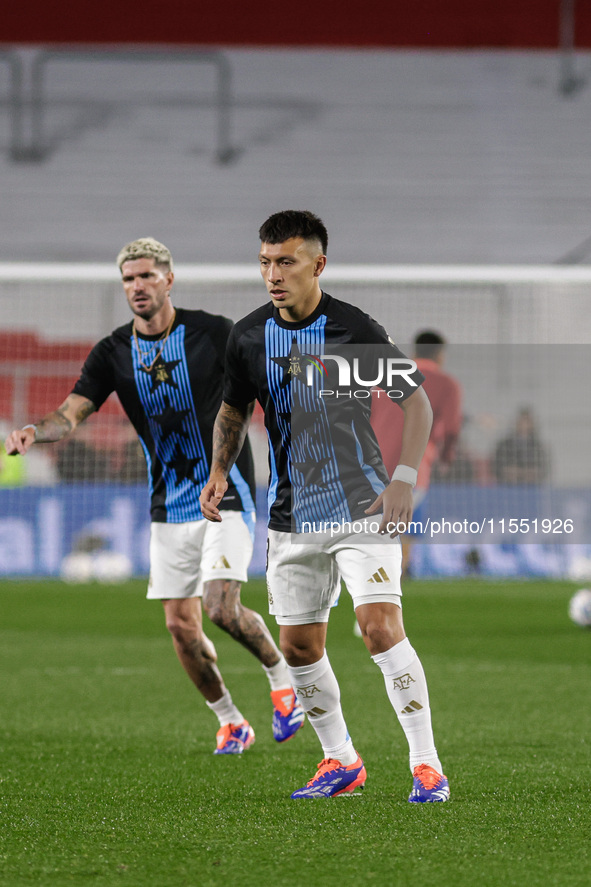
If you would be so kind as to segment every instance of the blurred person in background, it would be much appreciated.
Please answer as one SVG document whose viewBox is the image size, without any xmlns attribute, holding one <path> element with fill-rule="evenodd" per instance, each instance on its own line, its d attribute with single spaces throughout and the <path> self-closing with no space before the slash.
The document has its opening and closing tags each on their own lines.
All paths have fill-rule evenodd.
<svg viewBox="0 0 591 887">
<path fill-rule="evenodd" d="M 462 388 L 457 379 L 444 370 L 446 341 L 441 333 L 431 330 L 424 330 L 415 336 L 413 357 L 425 379 L 423 387 L 430 401 L 433 412 L 433 422 L 427 446 L 418 471 L 417 483 L 413 492 L 414 513 L 413 518 L 415 523 L 423 521 L 424 505 L 431 480 L 432 470 L 436 464 L 439 481 L 444 483 L 456 456 L 458 440 L 462 426 Z M 404 414 L 397 404 L 387 398 L 379 397 L 375 391 L 372 401 L 371 423 L 378 440 L 385 466 L 390 476 L 399 462 L 401 449 Z M 419 531 L 402 537 L 403 553 L 403 575 L 411 575 L 411 541 L 413 535 L 420 535 Z"/>
<path fill-rule="evenodd" d="M 82 426 L 76 436 L 67 439 L 56 448 L 56 467 L 60 481 L 64 483 L 103 483 L 110 479 L 110 463 L 106 454 L 95 445 L 92 439 L 92 433 L 87 434 L 83 432 L 92 432 L 88 426 Z"/>
<path fill-rule="evenodd" d="M 541 440 L 532 409 L 523 406 L 518 412 L 512 429 L 509 434 L 498 442 L 493 459 L 493 473 L 497 483 L 511 485 L 534 485 L 541 484 L 548 480 L 550 472 L 550 461 L 547 449 Z"/>
</svg>

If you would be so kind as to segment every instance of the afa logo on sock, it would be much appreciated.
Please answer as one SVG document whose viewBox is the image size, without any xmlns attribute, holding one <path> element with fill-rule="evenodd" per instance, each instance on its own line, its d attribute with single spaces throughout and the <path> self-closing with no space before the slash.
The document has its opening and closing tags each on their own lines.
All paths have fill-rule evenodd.
<svg viewBox="0 0 591 887">
<path fill-rule="evenodd" d="M 320 692 L 319 688 L 315 684 L 311 684 L 304 687 L 296 687 L 295 689 L 298 696 L 303 699 L 311 698 L 314 694 Z"/>
<path fill-rule="evenodd" d="M 411 684 L 415 682 L 415 679 L 408 673 L 393 679 L 393 689 L 398 690 L 408 690 Z"/>
</svg>

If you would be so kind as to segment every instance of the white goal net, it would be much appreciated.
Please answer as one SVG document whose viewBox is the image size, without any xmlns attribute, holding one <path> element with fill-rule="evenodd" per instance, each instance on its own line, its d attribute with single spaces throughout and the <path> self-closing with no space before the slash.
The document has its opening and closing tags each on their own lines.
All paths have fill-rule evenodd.
<svg viewBox="0 0 591 887">
<path fill-rule="evenodd" d="M 417 333 L 427 329 L 441 333 L 447 341 L 445 369 L 462 383 L 464 420 L 455 462 L 445 474 L 434 467 L 430 496 L 468 502 L 469 496 L 497 496 L 494 515 L 512 518 L 516 500 L 508 487 L 570 490 L 559 516 L 564 520 L 570 507 L 578 523 L 577 543 L 584 547 L 591 518 L 586 504 L 591 483 L 591 414 L 588 391 L 591 339 L 591 313 L 588 309 L 591 269 L 551 267 L 397 267 L 327 266 L 322 287 L 336 297 L 355 304 L 377 319 L 407 354 Z M 129 558 L 135 573 L 147 573 L 148 500 L 142 451 L 115 396 L 69 439 L 58 444 L 35 447 L 26 458 L 7 458 L 0 450 L 0 491 L 4 504 L 0 518 L 0 574 L 58 575 L 65 555 L 81 547 L 104 546 Z M 0 428 L 2 440 L 8 430 L 37 420 L 65 400 L 93 343 L 130 318 L 116 270 L 108 265 L 0 265 Z M 173 298 L 175 305 L 218 313 L 237 320 L 262 303 L 266 297 L 256 266 L 177 266 Z M 511 448 L 500 444 L 511 436 L 523 409 L 531 413 L 544 455 L 538 478 L 514 479 L 504 470 Z M 424 574 L 468 570 L 466 559 L 441 553 L 417 556 Z M 252 427 L 259 485 L 265 486 L 266 444 L 259 413 Z M 540 574 L 566 572 L 556 546 L 548 557 L 536 554 Z M 528 575 L 536 571 L 531 562 L 504 564 L 507 570 Z M 514 537 L 510 542 L 556 543 L 556 538 L 531 537 Z M 260 573 L 264 563 L 259 549 L 253 570 Z M 485 555 L 478 560 L 478 569 L 488 569 Z M 499 501 L 499 487 L 507 492 Z"/>
</svg>

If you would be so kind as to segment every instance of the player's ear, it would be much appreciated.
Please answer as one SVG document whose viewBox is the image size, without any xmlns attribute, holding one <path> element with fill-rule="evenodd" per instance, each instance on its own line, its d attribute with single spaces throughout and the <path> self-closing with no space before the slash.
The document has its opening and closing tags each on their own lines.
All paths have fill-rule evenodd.
<svg viewBox="0 0 591 887">
<path fill-rule="evenodd" d="M 168 271 L 166 275 L 167 283 L 168 287 L 171 288 L 173 284 L 174 280 L 174 275 L 173 271 Z"/>
<path fill-rule="evenodd" d="M 323 271 L 326 265 L 326 256 L 321 255 L 317 257 L 315 264 L 314 276 L 319 277 Z"/>
</svg>

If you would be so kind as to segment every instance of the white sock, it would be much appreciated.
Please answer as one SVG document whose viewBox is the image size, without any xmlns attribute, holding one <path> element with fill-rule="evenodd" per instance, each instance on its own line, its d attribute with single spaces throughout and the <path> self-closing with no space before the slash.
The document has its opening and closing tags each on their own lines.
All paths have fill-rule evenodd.
<svg viewBox="0 0 591 887">
<path fill-rule="evenodd" d="M 358 759 L 347 730 L 340 703 L 340 693 L 339 686 L 325 651 L 323 657 L 313 664 L 299 667 L 288 667 L 291 683 L 312 727 L 315 731 L 322 746 L 325 758 L 334 758 L 346 766 L 353 763 Z"/>
<path fill-rule="evenodd" d="M 226 690 L 225 694 L 218 701 L 211 703 L 206 700 L 206 704 L 216 715 L 219 721 L 220 727 L 230 724 L 238 725 L 244 721 L 244 717 L 234 704 L 231 697 L 230 693 Z"/>
<path fill-rule="evenodd" d="M 442 773 L 442 769 L 434 743 L 427 685 L 425 675 L 420 661 L 407 637 L 387 651 L 371 657 L 384 674 L 388 696 L 404 731 L 409 745 L 409 760 L 411 771 L 419 764 L 425 763 Z"/>
<path fill-rule="evenodd" d="M 275 666 L 269 667 L 262 666 L 268 678 L 271 691 L 282 690 L 287 688 L 291 688 L 291 682 L 287 664 L 282 654 Z"/>
</svg>

